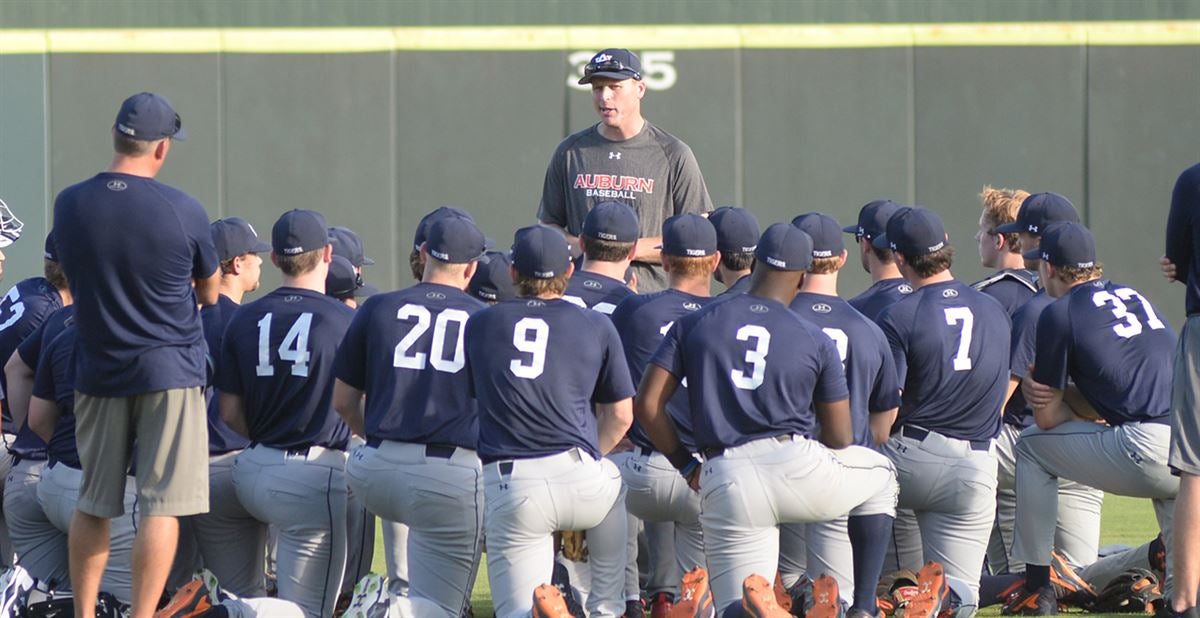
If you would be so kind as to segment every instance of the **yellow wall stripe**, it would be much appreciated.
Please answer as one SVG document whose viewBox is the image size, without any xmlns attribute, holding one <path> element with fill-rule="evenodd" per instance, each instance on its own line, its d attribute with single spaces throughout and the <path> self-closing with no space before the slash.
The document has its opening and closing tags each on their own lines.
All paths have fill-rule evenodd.
<svg viewBox="0 0 1200 618">
<path fill-rule="evenodd" d="M 0 30 L 0 54 L 89 53 L 276 53 L 285 54 L 382 52 L 394 50 L 429 51 L 523 51 L 591 49 L 616 45 L 636 49 L 767 49 L 983 46 L 1162 45 L 1200 45 L 1200 21 L 1165 21 L 896 24 L 796 24 L 465 27 L 205 29 L 99 29 Z"/>
</svg>

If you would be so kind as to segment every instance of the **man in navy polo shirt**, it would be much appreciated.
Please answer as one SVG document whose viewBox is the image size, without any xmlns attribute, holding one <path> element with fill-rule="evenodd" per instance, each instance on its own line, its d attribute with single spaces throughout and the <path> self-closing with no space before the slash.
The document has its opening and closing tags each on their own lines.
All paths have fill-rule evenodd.
<svg viewBox="0 0 1200 618">
<path fill-rule="evenodd" d="M 996 464 L 990 450 L 1000 427 L 1000 412 L 1007 397 L 1010 324 L 1007 314 L 997 300 L 954 279 L 950 270 L 954 254 L 939 216 L 925 208 L 904 208 L 891 215 L 885 233 L 872 241 L 877 246 L 891 249 L 899 269 L 915 291 L 883 311 L 878 321 L 892 349 L 903 397 L 892 437 L 883 449 L 896 465 L 900 489 L 899 507 L 916 512 L 925 560 L 933 563 L 921 568 L 922 579 L 932 578 L 935 595 L 946 575 L 966 581 L 976 595 L 995 508 Z"/>
<path fill-rule="evenodd" d="M 218 262 L 204 209 L 193 197 L 154 180 L 175 140 L 185 138 L 179 117 L 164 98 L 153 93 L 139 93 L 124 100 L 112 129 L 115 156 L 106 171 L 62 191 L 55 201 L 54 224 L 58 253 L 76 302 L 79 333 L 76 358 L 76 413 L 79 449 L 84 475 L 78 509 L 70 537 L 73 588 L 77 607 L 93 608 L 108 546 L 108 519 L 122 514 L 125 477 L 133 452 L 137 459 L 139 506 L 143 514 L 134 549 L 135 579 L 133 618 L 151 618 L 176 552 L 179 517 L 208 510 L 207 447 L 204 407 L 205 349 L 198 305 L 217 302 Z"/>
<path fill-rule="evenodd" d="M 1056 478 L 1067 478 L 1111 493 L 1152 499 L 1159 524 L 1168 547 L 1172 538 L 1172 515 L 1179 481 L 1168 468 L 1174 332 L 1146 298 L 1131 288 L 1103 279 L 1091 232 L 1078 223 L 1061 223 L 1044 230 L 1039 250 L 1026 256 L 1040 259 L 1039 273 L 1049 295 L 1057 299 L 1042 311 L 1037 327 L 1037 350 L 1032 374 L 1021 383 L 1038 425 L 1023 432 L 1016 446 L 1017 510 L 1014 555 L 1026 563 L 1025 592 L 1005 605 L 1006 613 L 1038 614 L 1055 613 L 1057 602 L 1049 567 L 1058 507 Z M 1089 406 L 1060 406 L 1068 389 L 1076 390 Z M 1172 555 L 1167 553 L 1167 594 L 1172 591 Z M 1078 417 L 1091 411 L 1103 424 Z"/>
<path fill-rule="evenodd" d="M 882 310 L 914 291 L 912 285 L 904 279 L 896 265 L 893 253 L 888 246 L 879 247 L 873 243 L 874 239 L 883 234 L 890 218 L 901 207 L 890 200 L 876 200 L 864 205 L 860 210 L 857 225 L 844 227 L 843 232 L 854 234 L 858 244 L 862 268 L 871 275 L 873 285 L 847 302 L 870 319 L 876 321 Z"/>
<path fill-rule="evenodd" d="M 332 409 L 333 365 L 335 352 L 355 312 L 322 292 L 332 253 L 324 217 L 311 210 L 292 210 L 282 215 L 272 228 L 272 262 L 282 271 L 283 285 L 260 299 L 239 309 L 227 326 L 216 380 L 222 419 L 237 432 L 249 438 L 252 446 L 237 456 L 232 477 L 238 498 L 253 517 L 278 528 L 277 570 L 279 597 L 299 604 L 309 617 L 331 616 L 340 588 L 346 556 L 346 489 L 344 471 L 349 430 Z"/>
<path fill-rule="evenodd" d="M 622 439 L 631 422 L 633 386 L 618 335 L 607 316 L 580 308 L 561 298 L 573 270 L 567 241 L 560 231 L 544 225 L 518 229 L 513 247 L 513 279 L 521 298 L 495 305 L 472 316 L 466 328 L 467 366 L 480 408 L 479 455 L 483 463 L 489 579 L 498 617 L 505 618 L 529 615 L 535 588 L 552 578 L 552 533 L 557 530 L 587 530 L 592 586 L 587 602 L 590 616 L 616 617 L 625 612 L 623 595 L 627 537 L 625 491 L 617 465 L 604 458 Z"/>
<path fill-rule="evenodd" d="M 712 592 L 719 612 L 741 604 L 755 615 L 780 611 L 763 591 L 778 562 L 779 524 L 826 521 L 849 513 L 849 532 L 854 548 L 855 598 L 849 616 L 875 616 L 875 593 L 894 510 L 896 495 L 895 473 L 889 461 L 877 452 L 853 444 L 846 378 L 834 342 L 817 327 L 787 309 L 812 260 L 812 242 L 806 233 L 786 223 L 769 226 L 756 247 L 757 262 L 749 292 L 710 304 L 677 320 L 650 361 L 638 393 L 636 415 L 655 446 L 701 495 L 703 531 Z M 681 441 L 667 406 L 679 384 L 686 378 L 695 445 L 706 458 L 700 471 L 700 462 Z M 808 438 L 820 423 L 820 442 Z"/>
<path fill-rule="evenodd" d="M 601 202 L 588 212 L 579 241 L 584 257 L 582 267 L 574 272 L 562 299 L 577 305 L 611 315 L 618 302 L 635 293 L 625 284 L 624 276 L 633 258 L 638 236 L 638 218 L 632 208 L 619 202 Z"/>
<path fill-rule="evenodd" d="M 816 325 L 833 340 L 846 373 L 855 445 L 873 448 L 887 441 L 900 401 L 900 392 L 890 348 L 880 328 L 838 296 L 837 284 L 839 271 L 845 265 L 847 254 L 842 241 L 842 229 L 834 218 L 822 213 L 807 213 L 794 218 L 791 224 L 809 234 L 813 242 L 813 258 L 799 292 L 789 307 L 803 318 Z M 814 598 L 822 598 L 821 593 L 836 581 L 837 590 L 847 603 L 853 598 L 852 556 L 844 517 L 830 522 L 784 527 L 781 531 L 781 569 L 784 584 L 791 588 L 806 571 L 814 581 Z M 827 598 L 836 599 L 838 594 L 829 594 Z M 833 577 L 817 577 L 823 573 Z"/>
<path fill-rule="evenodd" d="M 347 467 L 347 483 L 371 513 L 409 526 L 409 597 L 414 604 L 424 600 L 446 616 L 459 616 L 466 607 L 478 562 L 483 512 L 482 471 L 475 449 L 478 438 L 478 415 L 465 365 L 464 330 L 468 318 L 486 306 L 464 292 L 485 250 L 484 236 L 469 219 L 445 218 L 430 226 L 422 252 L 426 266 L 422 282 L 404 290 L 374 296 L 359 309 L 339 349 L 335 365 L 334 406 L 355 434 L 366 437 L 366 446 L 354 450 Z"/>
<path fill-rule="evenodd" d="M 713 277 L 727 288 L 721 295 L 743 294 L 749 287 L 751 270 L 754 264 L 754 253 L 760 234 L 759 224 L 753 213 L 746 209 L 733 206 L 722 206 L 709 214 L 709 218 L 716 230 L 721 260 Z"/>
</svg>

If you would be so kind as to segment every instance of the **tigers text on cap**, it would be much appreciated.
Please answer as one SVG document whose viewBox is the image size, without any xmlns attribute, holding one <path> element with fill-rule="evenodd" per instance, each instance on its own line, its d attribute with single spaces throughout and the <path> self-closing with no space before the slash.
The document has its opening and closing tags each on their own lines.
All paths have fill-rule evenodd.
<svg viewBox="0 0 1200 618">
<path fill-rule="evenodd" d="M 638 80 L 642 79 L 640 58 L 628 49 L 610 48 L 601 51 L 594 55 L 584 67 L 582 78 L 578 80 L 578 84 L 587 84 L 597 77 L 619 80 L 633 79 Z"/>
<path fill-rule="evenodd" d="M 487 262 L 479 266 L 468 285 L 467 292 L 478 299 L 490 302 L 500 302 L 513 299 L 517 297 L 516 289 L 511 277 L 510 268 L 512 261 L 506 253 L 490 251 L 486 254 Z"/>
<path fill-rule="evenodd" d="M 590 238 L 621 243 L 635 242 L 639 236 L 638 217 L 631 207 L 623 203 L 612 201 L 605 201 L 597 204 L 588 212 L 583 225 L 582 234 Z"/>
<path fill-rule="evenodd" d="M 804 271 L 810 267 L 813 259 L 812 255 L 813 243 L 811 238 L 807 233 L 795 226 L 787 223 L 777 223 L 769 226 L 760 239 L 755 254 L 757 262 L 781 271 Z"/>
<path fill-rule="evenodd" d="M 844 245 L 842 237 L 842 229 L 832 216 L 822 213 L 815 212 L 802 214 L 794 218 L 791 223 L 808 234 L 813 241 L 813 258 L 820 258 L 839 257 L 844 250 Z"/>
<path fill-rule="evenodd" d="M 512 251 L 513 264 L 517 271 L 524 276 L 542 279 L 549 279 L 565 274 L 571 264 L 570 251 L 566 238 L 557 228 L 541 225 L 536 225 L 519 229 L 516 233 Z"/>
<path fill-rule="evenodd" d="M 712 255 L 717 252 L 717 233 L 712 223 L 705 217 L 691 213 L 686 213 L 669 217 L 663 225 L 661 250 L 663 254 L 681 257 L 702 257 Z"/>
<path fill-rule="evenodd" d="M 896 251 L 908 257 L 922 256 L 939 250 L 947 246 L 947 239 L 943 224 L 939 216 L 929 209 L 918 207 L 903 207 L 888 220 L 886 232 L 872 241 L 873 247 Z"/>
<path fill-rule="evenodd" d="M 422 217 L 416 229 L 414 240 L 414 249 L 419 249 L 421 245 L 425 242 L 428 228 L 432 223 L 446 217 L 454 217 L 463 218 L 474 223 L 474 219 L 472 215 L 466 211 L 455 207 L 445 206 L 441 206 Z"/>
<path fill-rule="evenodd" d="M 425 251 L 431 257 L 442 262 L 458 264 L 467 263 L 481 258 L 486 251 L 486 238 L 473 222 L 460 217 L 452 216 L 443 218 L 432 223 L 426 232 Z"/>
<path fill-rule="evenodd" d="M 277 220 L 272 229 L 272 249 L 277 255 L 292 256 L 322 248 L 330 243 L 326 221 L 320 213 L 310 210 L 294 209 L 285 213 Z"/>
<path fill-rule="evenodd" d="M 1046 261 L 1055 266 L 1063 266 L 1077 268 L 1090 268 L 1095 266 L 1096 256 L 1094 238 L 1091 232 L 1082 224 L 1074 222 L 1056 222 L 1049 227 L 1041 237 L 1040 248 L 1023 254 L 1026 259 Z"/>
<path fill-rule="evenodd" d="M 248 253 L 257 253 L 271 251 L 271 246 L 260 240 L 254 228 L 244 219 L 237 217 L 229 217 L 216 220 L 210 226 L 211 235 L 218 254 L 219 261 L 223 262 Z"/>
<path fill-rule="evenodd" d="M 711 212 L 708 218 L 716 230 L 718 248 L 723 254 L 738 253 L 751 253 L 756 248 L 760 234 L 759 224 L 753 213 L 746 209 L 733 206 L 723 206 Z"/>
<path fill-rule="evenodd" d="M 1067 222 L 1080 223 L 1080 218 L 1073 204 L 1065 197 L 1056 193 L 1048 192 L 1031 194 L 1022 202 L 1014 222 L 1000 225 L 995 228 L 996 233 L 1006 233 L 1023 232 L 1037 236 L 1042 234 L 1050 224 L 1057 222 Z"/>
<path fill-rule="evenodd" d="M 339 255 L 345 257 L 356 267 L 374 265 L 375 261 L 365 255 L 365 250 L 363 242 L 357 234 L 348 228 L 340 226 L 333 226 L 329 228 L 329 233 L 334 255 Z"/>
<path fill-rule="evenodd" d="M 890 200 L 883 199 L 869 202 L 860 209 L 857 225 L 842 228 L 842 232 L 855 234 L 857 238 L 865 238 L 869 241 L 886 232 L 887 221 L 902 207 Z"/>
<path fill-rule="evenodd" d="M 378 293 L 378 289 L 374 286 L 364 283 L 361 276 L 356 270 L 352 262 L 343 256 L 335 255 L 330 264 L 325 283 L 325 294 L 338 299 L 368 297 Z"/>
<path fill-rule="evenodd" d="M 142 92 L 131 96 L 122 103 L 113 127 L 118 133 L 137 140 L 152 141 L 167 138 L 182 141 L 188 136 L 182 127 L 181 119 L 165 97 L 149 92 Z"/>
</svg>

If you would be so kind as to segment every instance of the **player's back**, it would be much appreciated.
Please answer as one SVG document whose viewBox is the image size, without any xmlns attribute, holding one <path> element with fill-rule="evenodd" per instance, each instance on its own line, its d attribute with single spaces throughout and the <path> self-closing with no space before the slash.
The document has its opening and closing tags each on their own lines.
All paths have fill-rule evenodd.
<svg viewBox="0 0 1200 618">
<path fill-rule="evenodd" d="M 913 292 L 912 286 L 904 278 L 893 278 L 889 279 L 882 279 L 874 283 L 860 294 L 848 300 L 849 304 L 869 319 L 878 322 L 879 316 L 885 309 L 906 297 Z"/>
<path fill-rule="evenodd" d="M 975 289 L 981 291 L 996 299 L 1003 306 L 1010 317 L 1038 291 L 1037 273 L 1026 269 L 1003 269 L 984 279 L 970 285 Z"/>
<path fill-rule="evenodd" d="M 218 402 L 219 398 L 212 383 L 215 379 L 217 364 L 220 358 L 225 331 L 235 311 L 239 308 L 238 303 L 221 293 L 216 304 L 201 307 L 201 320 L 208 351 L 208 360 L 211 364 L 210 386 L 206 388 L 209 449 L 210 455 L 224 453 L 245 448 L 249 443 L 248 439 L 234 432 L 220 417 Z"/>
<path fill-rule="evenodd" d="M 483 462 L 544 456 L 579 447 L 599 459 L 596 422 L 591 402 L 609 403 L 626 398 L 632 386 L 618 336 L 608 317 L 560 299 L 521 298 L 497 304 L 473 315 L 467 324 L 467 358 L 474 392 L 480 407 L 480 428 L 479 455 Z"/>
<path fill-rule="evenodd" d="M 1158 420 L 1164 422 L 1170 415 L 1173 362 L 1176 339 L 1174 331 L 1148 299 L 1132 288 L 1106 279 L 1100 279 L 1078 285 L 1043 311 L 1038 322 L 1038 343 L 1034 379 L 1045 378 L 1044 371 L 1069 375 L 1089 402 L 1111 424 L 1133 421 Z"/>
<path fill-rule="evenodd" d="M 457 288 L 431 283 L 419 283 L 406 289 L 373 296 L 359 308 L 339 350 L 335 370 L 338 379 L 366 393 L 365 423 L 367 440 L 389 440 L 427 444 L 448 444 L 475 450 L 478 438 L 478 418 L 475 400 L 470 395 L 470 374 L 465 370 L 466 358 L 464 343 L 466 323 L 471 316 L 486 306 Z"/>
<path fill-rule="evenodd" d="M 835 296 L 800 292 L 789 307 L 803 318 L 818 326 L 834 342 L 846 373 L 849 392 L 855 444 L 871 447 L 872 442 L 869 419 L 871 413 L 889 410 L 900 406 L 900 395 L 894 364 L 886 338 L 878 326 L 852 307 L 847 301 Z"/>
<path fill-rule="evenodd" d="M 344 449 L 350 432 L 332 409 L 333 362 L 337 348 L 353 316 L 353 310 L 333 298 L 311 290 L 281 287 L 238 310 L 226 329 L 216 383 L 219 390 L 242 396 L 251 441 L 282 449 L 302 448 L 315 445 Z"/>
<path fill-rule="evenodd" d="M 50 441 L 45 446 L 48 459 L 79 469 L 80 465 L 75 436 L 74 407 L 74 354 L 77 330 L 69 316 L 61 331 L 54 334 L 43 348 L 44 352 L 36 370 L 32 395 L 55 402 L 59 415 Z"/>
<path fill-rule="evenodd" d="M 759 439 L 787 434 L 811 435 L 815 420 L 811 409 L 813 402 L 835 402 L 848 397 L 844 372 L 833 341 L 812 323 L 806 322 L 780 302 L 746 293 L 720 300 L 678 320 L 650 361 L 680 378 L 686 378 L 697 448 L 703 450 L 732 447 Z"/>
<path fill-rule="evenodd" d="M 35 331 L 45 319 L 63 306 L 61 298 L 49 281 L 42 277 L 32 277 L 23 280 L 12 286 L 0 300 L 0 357 L 6 361 L 25 338 Z M 7 376 L 0 370 L 0 397 L 4 397 L 3 416 L 3 427 L 5 432 L 12 433 L 17 429 L 13 426 L 6 399 L 7 387 Z"/>
<path fill-rule="evenodd" d="M 619 303 L 624 299 L 634 294 L 624 282 L 606 276 L 584 271 L 576 271 L 568 283 L 563 299 L 578 306 L 611 315 Z"/>
<path fill-rule="evenodd" d="M 897 425 L 916 426 L 961 440 L 990 440 L 996 436 L 1000 425 L 1000 412 L 1008 382 L 1010 323 L 1008 315 L 995 299 L 957 281 L 952 280 L 923 286 L 881 314 L 879 323 L 891 346 L 903 394 Z"/>
<path fill-rule="evenodd" d="M 620 336 L 625 355 L 634 384 L 639 383 L 653 355 L 674 323 L 681 318 L 699 310 L 713 300 L 672 289 L 668 289 L 656 293 L 630 296 L 619 305 L 612 315 L 613 323 Z M 681 384 L 666 407 L 674 422 L 680 441 L 691 450 L 695 450 L 686 384 Z M 654 449 L 653 445 L 645 431 L 635 419 L 629 433 L 630 440 L 639 447 Z"/>
</svg>

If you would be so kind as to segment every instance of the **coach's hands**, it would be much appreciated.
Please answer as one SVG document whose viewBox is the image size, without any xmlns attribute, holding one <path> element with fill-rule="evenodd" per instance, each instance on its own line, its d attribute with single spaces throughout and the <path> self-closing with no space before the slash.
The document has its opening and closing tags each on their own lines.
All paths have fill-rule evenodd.
<svg viewBox="0 0 1200 618">
<path fill-rule="evenodd" d="M 1160 258 L 1160 267 L 1165 278 L 1169 281 L 1177 281 L 1177 270 L 1175 265 L 1171 260 L 1164 256 Z"/>
</svg>

